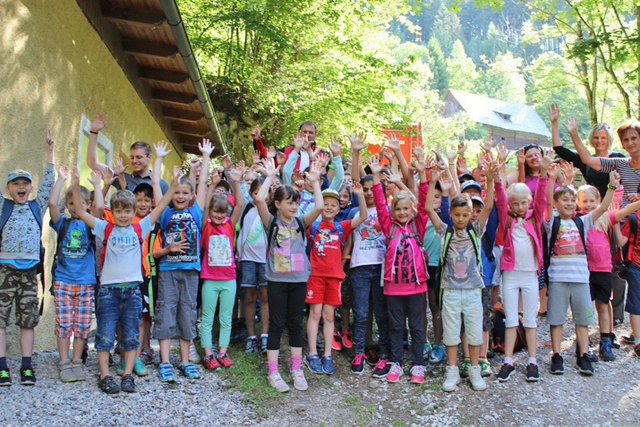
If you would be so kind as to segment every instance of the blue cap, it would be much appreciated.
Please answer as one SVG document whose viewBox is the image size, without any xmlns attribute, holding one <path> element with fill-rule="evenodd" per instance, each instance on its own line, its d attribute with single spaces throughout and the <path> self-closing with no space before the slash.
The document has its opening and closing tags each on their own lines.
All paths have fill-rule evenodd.
<svg viewBox="0 0 640 427">
<path fill-rule="evenodd" d="M 478 182 L 474 181 L 467 181 L 461 184 L 461 192 L 463 192 L 467 189 L 472 187 L 477 189 L 480 192 L 482 192 L 482 188 L 480 184 Z"/>
<path fill-rule="evenodd" d="M 32 181 L 31 174 L 27 171 L 19 169 L 18 169 L 10 172 L 9 172 L 7 180 L 7 184 L 11 183 L 10 182 L 19 178 L 23 178 L 28 180 L 30 182 Z"/>
</svg>

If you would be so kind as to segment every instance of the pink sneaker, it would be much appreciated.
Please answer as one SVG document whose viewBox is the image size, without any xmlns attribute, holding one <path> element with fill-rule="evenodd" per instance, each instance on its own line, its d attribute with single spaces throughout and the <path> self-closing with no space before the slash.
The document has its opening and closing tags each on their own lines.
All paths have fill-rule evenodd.
<svg viewBox="0 0 640 427">
<path fill-rule="evenodd" d="M 389 363 L 390 367 L 389 371 L 386 377 L 387 382 L 398 382 L 399 378 L 403 375 L 403 368 L 396 362 L 391 362 Z"/>
<path fill-rule="evenodd" d="M 424 366 L 420 365 L 414 365 L 411 369 L 411 377 L 410 382 L 416 384 L 422 384 L 424 380 L 424 370 L 425 370 Z"/>
<path fill-rule="evenodd" d="M 231 360 L 227 354 L 223 354 L 221 355 L 219 354 L 217 358 L 217 360 L 222 367 L 225 368 L 232 366 L 233 364 L 232 360 Z"/>
</svg>

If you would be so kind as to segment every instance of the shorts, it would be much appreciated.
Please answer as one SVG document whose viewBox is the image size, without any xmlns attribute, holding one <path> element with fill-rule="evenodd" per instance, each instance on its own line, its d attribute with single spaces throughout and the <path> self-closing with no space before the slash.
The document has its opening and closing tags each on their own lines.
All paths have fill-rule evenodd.
<svg viewBox="0 0 640 427">
<path fill-rule="evenodd" d="M 443 327 L 443 341 L 446 346 L 457 346 L 460 342 L 460 335 L 462 324 L 462 316 L 464 313 L 464 323 L 467 342 L 470 345 L 482 345 L 483 341 L 482 327 L 483 317 L 482 294 L 482 289 L 478 288 L 470 289 L 456 289 L 444 288 L 442 291 L 442 307 L 441 311 Z"/>
<path fill-rule="evenodd" d="M 345 308 L 349 308 L 353 307 L 353 289 L 352 287 L 349 268 L 347 266 L 345 274 L 345 278 L 342 280 L 341 291 L 341 301 L 342 299 L 341 305 Z"/>
<path fill-rule="evenodd" d="M 629 266 L 627 270 L 627 294 L 626 298 L 625 311 L 633 315 L 640 315 L 640 267 L 633 263 L 629 263 Z"/>
<path fill-rule="evenodd" d="M 259 263 L 251 261 L 240 261 L 240 275 L 241 279 L 240 284 L 241 287 L 250 287 L 267 286 L 267 281 L 265 275 L 266 263 Z"/>
<path fill-rule="evenodd" d="M 590 276 L 589 280 L 591 299 L 599 301 L 603 303 L 608 304 L 611 297 L 612 287 L 611 272 L 590 272 Z"/>
<path fill-rule="evenodd" d="M 191 340 L 196 337 L 197 303 L 197 297 L 199 285 L 199 272 L 195 270 L 170 270 L 159 272 L 158 293 L 154 321 L 153 336 L 157 339 L 167 339 L 180 338 L 184 340 Z"/>
<path fill-rule="evenodd" d="M 522 323 L 525 328 L 537 328 L 537 314 L 539 302 L 538 276 L 536 271 L 522 271 L 506 270 L 502 272 L 503 300 L 505 316 L 505 327 L 509 328 L 518 326 L 519 322 L 518 314 L 519 310 L 519 301 L 522 300 Z"/>
<path fill-rule="evenodd" d="M 118 286 L 103 285 L 98 289 L 96 314 L 97 328 L 95 339 L 95 349 L 99 351 L 112 351 L 116 335 L 116 328 L 120 323 L 120 334 L 119 345 L 122 350 L 126 351 L 135 350 L 140 346 L 139 335 L 139 327 L 142 311 L 142 299 L 139 286 L 127 287 L 122 288 Z"/>
<path fill-rule="evenodd" d="M 18 269 L 6 264 L 0 264 L 0 328 L 7 328 L 14 299 L 16 304 L 16 325 L 22 328 L 31 329 L 38 325 L 39 321 L 37 267 L 35 266 L 28 269 Z"/>
<path fill-rule="evenodd" d="M 341 285 L 342 279 L 338 278 L 328 278 L 317 276 L 310 276 L 307 282 L 307 288 L 305 302 L 313 304 L 341 305 Z"/>
<path fill-rule="evenodd" d="M 59 338 L 68 338 L 73 334 L 74 338 L 87 339 L 90 331 L 92 316 L 94 305 L 94 284 L 71 284 L 59 281 L 55 281 L 53 285 L 54 299 L 56 312 L 55 325 L 55 335 Z"/>
<path fill-rule="evenodd" d="M 594 319 L 593 306 L 590 296 L 589 283 L 550 282 L 549 286 L 548 295 L 548 300 L 547 321 L 549 325 L 554 326 L 564 325 L 568 308 L 571 307 L 574 324 L 581 326 L 588 326 L 592 324 Z"/>
<path fill-rule="evenodd" d="M 491 292 L 492 286 L 487 286 L 482 289 L 482 306 L 483 310 L 482 325 L 482 331 L 490 331 L 493 326 L 491 318 L 492 311 L 491 300 Z"/>
</svg>

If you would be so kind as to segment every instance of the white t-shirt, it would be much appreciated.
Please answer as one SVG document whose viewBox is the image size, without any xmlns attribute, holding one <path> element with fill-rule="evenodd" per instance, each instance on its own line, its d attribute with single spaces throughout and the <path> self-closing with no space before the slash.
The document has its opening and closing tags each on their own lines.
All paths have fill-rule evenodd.
<svg viewBox="0 0 640 427">
<path fill-rule="evenodd" d="M 350 268 L 367 265 L 378 265 L 383 263 L 386 249 L 385 236 L 382 231 L 380 223 L 378 221 L 376 207 L 367 208 L 368 216 L 366 220 L 353 230 L 353 247 L 351 257 Z M 352 219 L 359 214 L 359 208 L 353 208 L 347 218 Z"/>
<path fill-rule="evenodd" d="M 550 264 L 548 273 L 550 282 L 589 283 L 589 272 L 585 248 L 581 239 L 579 231 L 572 219 L 560 219 L 560 226 L 556 240 L 553 248 L 550 248 L 551 252 Z M 585 237 L 588 230 L 593 227 L 592 215 L 590 213 L 580 217 L 584 225 L 584 229 Z M 550 222 L 545 221 L 545 226 L 550 244 L 551 239 L 553 218 Z"/>
<path fill-rule="evenodd" d="M 263 223 L 258 212 L 257 208 L 253 207 L 246 214 L 240 227 L 240 231 L 236 242 L 239 259 L 241 261 L 250 261 L 260 263 L 266 263 L 267 249 L 267 238 Z"/>
<path fill-rule="evenodd" d="M 526 222 L 524 218 L 518 218 L 513 221 L 512 235 L 514 251 L 514 271 L 538 271 L 538 260 L 533 247 L 533 243 L 529 234 L 524 226 L 525 222 Z"/>
</svg>

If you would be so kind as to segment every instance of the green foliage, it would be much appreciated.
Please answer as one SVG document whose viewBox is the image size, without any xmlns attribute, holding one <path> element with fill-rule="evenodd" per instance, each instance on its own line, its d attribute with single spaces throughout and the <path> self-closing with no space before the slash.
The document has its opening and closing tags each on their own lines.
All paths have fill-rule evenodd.
<svg viewBox="0 0 640 427">
<path fill-rule="evenodd" d="M 427 45 L 429 52 L 429 64 L 433 73 L 432 89 L 437 90 L 441 96 L 444 96 L 449 87 L 449 73 L 446 66 L 445 57 L 438 39 L 434 36 L 432 36 Z"/>
<path fill-rule="evenodd" d="M 485 66 L 480 76 L 476 81 L 476 92 L 494 98 L 500 99 L 514 103 L 526 103 L 525 88 L 526 84 L 523 76 L 520 70 L 522 66 L 522 59 L 514 57 L 510 52 L 498 54 L 495 61 L 491 63 L 485 58 Z"/>
<path fill-rule="evenodd" d="M 451 88 L 470 92 L 474 92 L 474 81 L 478 78 L 478 74 L 475 64 L 471 58 L 467 56 L 463 43 L 459 40 L 456 40 L 453 45 L 451 56 L 446 60 L 449 77 L 449 87 Z"/>
</svg>

